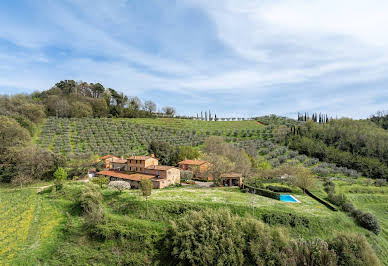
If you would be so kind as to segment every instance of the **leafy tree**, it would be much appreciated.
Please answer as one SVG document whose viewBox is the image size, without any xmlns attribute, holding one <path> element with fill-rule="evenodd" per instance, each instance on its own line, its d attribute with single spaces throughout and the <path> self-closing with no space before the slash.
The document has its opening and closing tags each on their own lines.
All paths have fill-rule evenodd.
<svg viewBox="0 0 388 266">
<path fill-rule="evenodd" d="M 158 158 L 160 163 L 164 165 L 176 165 L 178 161 L 178 154 L 176 148 L 171 145 L 165 142 L 161 141 L 152 140 L 149 145 L 148 147 L 148 151 L 150 154 L 154 154 L 156 158 Z"/>
<path fill-rule="evenodd" d="M 100 186 L 100 188 L 102 188 L 104 184 L 105 185 L 109 184 L 110 181 L 108 177 L 100 176 L 96 177 L 95 176 L 92 180 L 92 182 Z"/>
<path fill-rule="evenodd" d="M 167 107 L 163 107 L 162 111 L 167 115 L 170 116 L 174 116 L 176 112 L 176 111 L 173 107 L 169 106 L 165 106 Z"/>
<path fill-rule="evenodd" d="M 192 160 L 198 158 L 200 154 L 199 155 L 199 151 L 195 148 L 191 146 L 180 146 L 179 149 L 178 160 L 181 161 L 187 159 Z"/>
<path fill-rule="evenodd" d="M 90 85 L 90 89 L 92 92 L 92 97 L 97 98 L 98 98 L 104 93 L 105 89 L 103 85 L 99 83 L 93 84 L 92 82 Z"/>
<path fill-rule="evenodd" d="M 93 110 L 89 103 L 75 102 L 71 104 L 71 116 L 74 117 L 92 117 L 93 115 Z"/>
<path fill-rule="evenodd" d="M 304 193 L 306 189 L 310 189 L 314 187 L 316 183 L 316 177 L 312 174 L 310 169 L 301 167 L 298 170 L 295 177 L 294 178 L 294 185 L 300 187 Z"/>
<path fill-rule="evenodd" d="M 209 176 L 213 177 L 213 179 L 216 184 L 220 184 L 221 180 L 221 175 L 230 172 L 235 168 L 235 164 L 227 158 L 221 155 L 213 154 L 207 154 L 204 159 L 212 165 L 206 170 L 206 175 Z"/>
<path fill-rule="evenodd" d="M 153 101 L 149 100 L 148 100 L 144 102 L 144 110 L 150 113 L 152 113 L 156 111 L 156 105 Z"/>
<path fill-rule="evenodd" d="M 33 179 L 29 176 L 23 173 L 18 173 L 12 180 L 12 184 L 19 184 L 21 189 L 23 188 L 23 184 L 27 184 L 32 183 Z"/>
<path fill-rule="evenodd" d="M 66 180 L 67 176 L 66 170 L 61 167 L 57 167 L 59 168 L 54 172 L 55 183 L 56 187 L 57 190 L 61 190 L 63 186 L 63 182 Z"/>
<path fill-rule="evenodd" d="M 28 142 L 30 141 L 30 136 L 27 130 L 26 129 L 21 127 L 14 119 L 4 116 L 0 116 L 0 155 L 3 155 L 9 148 L 18 146 L 23 145 Z"/>
<path fill-rule="evenodd" d="M 146 202 L 147 214 L 148 212 L 148 200 L 149 196 L 151 196 L 153 184 L 152 183 L 149 179 L 143 179 L 142 181 L 141 179 L 140 185 L 143 196 L 146 198 Z"/>
</svg>

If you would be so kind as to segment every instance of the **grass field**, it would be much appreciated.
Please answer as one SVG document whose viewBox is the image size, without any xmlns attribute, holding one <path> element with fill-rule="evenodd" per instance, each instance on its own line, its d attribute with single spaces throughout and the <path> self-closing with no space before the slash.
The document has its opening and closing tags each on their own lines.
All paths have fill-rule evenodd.
<svg viewBox="0 0 388 266">
<path fill-rule="evenodd" d="M 21 190 L 7 187 L 1 187 L 0 190 L 0 252 L 0 265 L 31 265 L 48 256 L 55 249 L 57 240 L 60 235 L 60 225 L 64 220 L 64 216 L 61 207 L 43 198 L 37 194 L 35 187 L 25 188 Z"/>
</svg>

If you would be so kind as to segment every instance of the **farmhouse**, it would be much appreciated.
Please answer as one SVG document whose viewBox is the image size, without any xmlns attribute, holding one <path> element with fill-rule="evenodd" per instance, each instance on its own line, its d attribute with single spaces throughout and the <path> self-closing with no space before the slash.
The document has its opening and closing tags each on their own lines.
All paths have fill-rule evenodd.
<svg viewBox="0 0 388 266">
<path fill-rule="evenodd" d="M 210 165 L 210 163 L 206 161 L 200 160 L 185 160 L 178 163 L 179 166 L 178 167 L 183 170 L 189 170 L 193 172 L 195 178 L 205 179 L 208 180 L 212 180 L 212 177 L 206 175 L 206 171 L 207 171 Z"/>
<path fill-rule="evenodd" d="M 139 188 L 141 180 L 146 179 L 151 179 L 154 188 L 163 188 L 173 184 L 180 184 L 180 170 L 172 166 L 158 165 L 158 159 L 154 158 L 154 156 L 132 156 L 126 159 L 114 158 L 109 157 L 105 158 L 106 164 L 110 167 L 106 170 L 97 173 L 95 174 L 109 177 L 113 181 L 120 180 L 129 182 L 133 188 Z"/>
</svg>

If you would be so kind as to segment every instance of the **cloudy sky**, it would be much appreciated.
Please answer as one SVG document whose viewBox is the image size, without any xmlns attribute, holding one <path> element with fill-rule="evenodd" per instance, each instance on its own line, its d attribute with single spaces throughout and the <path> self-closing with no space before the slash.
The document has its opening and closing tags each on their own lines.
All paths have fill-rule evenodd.
<svg viewBox="0 0 388 266">
<path fill-rule="evenodd" d="M 28 1 L 0 1 L 0 93 L 9 94 L 48 89 L 59 80 L 70 79 L 101 83 L 106 87 L 114 88 L 131 96 L 138 96 L 143 100 L 153 100 L 161 107 L 168 105 L 175 106 L 179 114 L 192 114 L 209 109 L 221 116 L 247 116 L 273 113 L 295 117 L 297 112 L 324 112 L 336 116 L 366 117 L 378 110 L 388 110 L 388 0 L 277 0 L 174 0 L 126 0 L 103 1 L 96 0 Z"/>
</svg>

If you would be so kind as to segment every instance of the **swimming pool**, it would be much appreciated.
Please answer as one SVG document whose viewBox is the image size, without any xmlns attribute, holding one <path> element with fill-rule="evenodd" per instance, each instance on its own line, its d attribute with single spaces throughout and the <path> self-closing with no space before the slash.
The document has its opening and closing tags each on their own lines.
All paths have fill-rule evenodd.
<svg viewBox="0 0 388 266">
<path fill-rule="evenodd" d="M 296 198 L 291 195 L 280 195 L 280 200 L 285 202 L 289 202 L 300 203 L 300 201 L 296 199 Z"/>
</svg>

